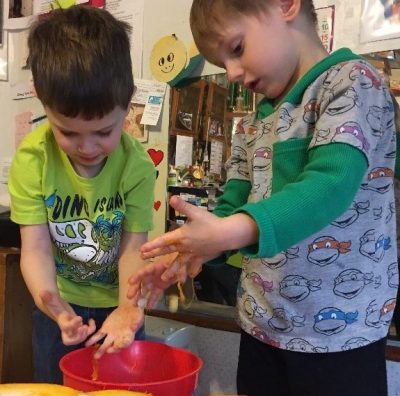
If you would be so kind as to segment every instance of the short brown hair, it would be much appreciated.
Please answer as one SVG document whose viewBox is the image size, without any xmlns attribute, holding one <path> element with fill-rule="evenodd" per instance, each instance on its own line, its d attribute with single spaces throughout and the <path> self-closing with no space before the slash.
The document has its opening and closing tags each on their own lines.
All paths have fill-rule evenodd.
<svg viewBox="0 0 400 396">
<path fill-rule="evenodd" d="M 218 34 L 218 28 L 227 16 L 236 14 L 251 15 L 255 16 L 268 11 L 269 0 L 193 0 L 190 13 L 190 24 L 193 36 L 197 46 L 201 53 L 206 41 Z M 317 17 L 314 6 L 313 0 L 302 0 L 302 12 L 310 17 L 311 21 L 316 25 Z"/>
<path fill-rule="evenodd" d="M 124 109 L 128 107 L 134 90 L 129 38 L 130 28 L 128 24 L 115 18 L 105 10 L 94 7 L 76 5 L 66 9 L 56 9 L 48 16 L 38 19 L 31 27 L 28 39 L 29 56 L 27 64 L 31 67 L 36 92 L 43 105 L 48 107 L 68 117 L 80 116 L 86 119 L 100 118 L 112 111 L 117 105 Z"/>
</svg>

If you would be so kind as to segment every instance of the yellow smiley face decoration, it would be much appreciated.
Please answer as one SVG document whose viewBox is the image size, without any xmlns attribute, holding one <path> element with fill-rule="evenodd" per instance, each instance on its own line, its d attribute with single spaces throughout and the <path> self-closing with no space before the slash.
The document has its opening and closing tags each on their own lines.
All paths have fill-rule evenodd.
<svg viewBox="0 0 400 396">
<path fill-rule="evenodd" d="M 184 43 L 173 34 L 171 35 L 162 37 L 153 47 L 150 56 L 150 69 L 155 79 L 162 82 L 168 82 L 174 79 L 185 67 L 187 59 L 187 52 Z"/>
</svg>

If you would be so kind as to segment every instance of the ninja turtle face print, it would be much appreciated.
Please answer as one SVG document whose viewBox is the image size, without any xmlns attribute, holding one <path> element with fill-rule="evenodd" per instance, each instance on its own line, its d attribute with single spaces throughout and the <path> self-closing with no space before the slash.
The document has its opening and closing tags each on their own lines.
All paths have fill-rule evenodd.
<svg viewBox="0 0 400 396">
<path fill-rule="evenodd" d="M 262 117 L 248 116 L 241 122 L 233 139 L 233 154 L 228 173 L 229 179 L 247 180 L 251 185 L 248 204 L 276 199 L 282 190 L 290 191 L 294 183 L 304 180 L 307 166 L 321 146 L 328 145 L 333 149 L 349 146 L 359 158 L 360 151 L 365 159 L 365 171 L 356 194 L 348 198 L 348 207 L 321 229 L 270 257 L 260 255 L 244 257 L 242 275 L 237 294 L 240 324 L 243 330 L 265 343 L 292 351 L 314 353 L 345 351 L 365 346 L 385 336 L 393 313 L 396 292 L 399 282 L 395 241 L 394 162 L 396 151 L 396 136 L 394 122 L 394 108 L 390 92 L 374 69 L 364 61 L 346 59 L 341 63 L 335 62 L 317 75 L 313 81 L 297 85 L 280 104 L 270 104 L 261 109 Z M 302 230 L 292 229 L 289 216 L 281 221 L 288 227 L 277 226 L 281 234 L 274 236 L 273 242 L 278 244 L 289 235 L 301 234 Z M 324 197 L 315 209 L 316 219 L 321 214 L 316 211 L 335 211 L 330 195 Z M 275 221 L 262 237 L 267 240 L 274 232 Z M 326 162 L 321 160 L 321 168 L 330 166 L 332 159 L 326 156 Z M 318 195 L 318 185 L 308 185 L 309 190 Z M 289 212 L 296 216 L 288 198 L 285 202 Z M 307 224 L 312 224 L 314 213 L 308 213 Z M 259 249 L 269 242 L 259 239 Z M 260 214 L 257 224 L 262 224 L 263 218 Z M 349 175 L 349 184 L 354 183 Z"/>
</svg>

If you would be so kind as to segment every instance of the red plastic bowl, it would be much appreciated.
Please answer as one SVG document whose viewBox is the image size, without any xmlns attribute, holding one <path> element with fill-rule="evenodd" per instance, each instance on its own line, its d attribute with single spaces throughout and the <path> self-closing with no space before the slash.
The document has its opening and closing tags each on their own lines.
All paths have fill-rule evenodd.
<svg viewBox="0 0 400 396">
<path fill-rule="evenodd" d="M 191 396 L 197 385 L 198 374 L 203 363 L 199 357 L 189 351 L 153 341 L 134 341 L 131 346 L 116 354 L 104 354 L 98 362 L 98 380 L 92 380 L 93 368 L 93 358 L 94 348 L 90 347 L 77 350 L 69 353 L 60 360 L 60 367 L 63 373 L 64 385 L 82 391 L 88 391 L 108 389 L 120 389 L 150 393 L 154 396 L 170 396 L 174 395 L 185 396 Z"/>
</svg>

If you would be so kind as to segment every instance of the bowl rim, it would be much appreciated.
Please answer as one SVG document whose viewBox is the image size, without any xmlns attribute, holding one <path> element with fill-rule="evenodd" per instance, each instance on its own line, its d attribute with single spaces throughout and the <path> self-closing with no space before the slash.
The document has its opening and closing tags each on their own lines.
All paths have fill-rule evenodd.
<svg viewBox="0 0 400 396">
<path fill-rule="evenodd" d="M 197 355 L 190 351 L 183 348 L 173 346 L 163 343 L 157 341 L 145 340 L 136 340 L 133 342 L 137 342 L 162 345 L 166 347 L 182 351 L 188 355 L 192 355 L 197 361 L 198 367 L 190 372 L 184 375 L 179 376 L 172 379 L 142 383 L 110 382 L 106 382 L 98 380 L 92 380 L 81 377 L 73 373 L 65 373 L 63 365 L 65 364 L 65 361 L 75 354 L 81 353 L 82 350 L 94 349 L 94 346 L 85 347 L 74 350 L 68 353 L 61 358 L 59 362 L 59 366 L 62 372 L 64 378 L 66 375 L 75 380 L 91 385 L 95 384 L 104 387 L 114 387 L 123 386 L 128 388 L 138 386 L 142 387 L 148 385 L 162 385 L 175 382 L 178 380 L 182 380 L 194 375 L 198 376 L 200 371 L 204 364 L 202 359 Z"/>
</svg>

